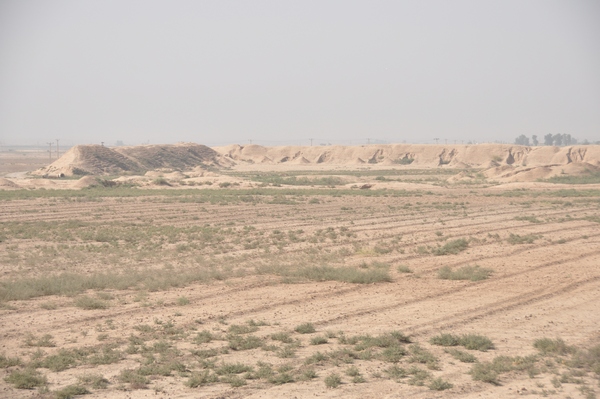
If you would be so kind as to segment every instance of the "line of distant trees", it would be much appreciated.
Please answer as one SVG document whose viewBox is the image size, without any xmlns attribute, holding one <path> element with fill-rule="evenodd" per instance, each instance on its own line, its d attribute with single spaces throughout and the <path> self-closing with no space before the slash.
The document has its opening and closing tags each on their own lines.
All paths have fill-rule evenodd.
<svg viewBox="0 0 600 399">
<path fill-rule="evenodd" d="M 548 133 L 543 138 L 543 143 L 540 143 L 537 135 L 532 135 L 531 140 L 526 136 L 522 134 L 515 139 L 515 144 L 527 146 L 531 145 L 536 146 L 540 145 L 553 146 L 567 146 L 574 145 L 578 144 L 578 140 L 569 134 L 554 134 Z M 583 145 L 587 145 L 591 144 L 587 139 L 580 143 Z M 600 145 L 600 142 L 595 143 Z"/>
</svg>

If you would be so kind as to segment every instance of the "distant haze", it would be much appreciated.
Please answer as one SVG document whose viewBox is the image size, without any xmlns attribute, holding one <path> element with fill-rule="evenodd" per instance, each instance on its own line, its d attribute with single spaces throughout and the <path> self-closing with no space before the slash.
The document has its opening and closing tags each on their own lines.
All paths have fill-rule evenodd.
<svg viewBox="0 0 600 399">
<path fill-rule="evenodd" d="M 266 145 L 303 144 L 362 144 L 380 142 L 432 143 L 436 137 L 443 141 L 511 142 L 520 135 L 567 133 L 581 140 L 600 141 L 600 0 L 416 1 L 261 1 L 1 0 L 0 5 L 0 144 L 42 144 L 59 138 L 64 145 L 95 143 L 122 144 L 193 142 L 212 145 L 256 143 Z"/>
</svg>

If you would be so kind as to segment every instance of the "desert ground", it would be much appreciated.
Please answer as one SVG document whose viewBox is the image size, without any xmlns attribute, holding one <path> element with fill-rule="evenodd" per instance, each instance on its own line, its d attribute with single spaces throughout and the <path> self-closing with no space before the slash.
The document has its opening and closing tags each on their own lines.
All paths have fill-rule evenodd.
<svg viewBox="0 0 600 399">
<path fill-rule="evenodd" d="M 600 389 L 600 147 L 536 148 L 485 145 L 477 148 L 445 148 L 441 146 L 319 149 L 309 148 L 177 147 L 113 149 L 75 147 L 49 166 L 45 154 L 0 154 L 0 396 L 4 398 L 146 398 L 508 398 L 520 396 L 559 398 L 595 398 Z"/>
</svg>

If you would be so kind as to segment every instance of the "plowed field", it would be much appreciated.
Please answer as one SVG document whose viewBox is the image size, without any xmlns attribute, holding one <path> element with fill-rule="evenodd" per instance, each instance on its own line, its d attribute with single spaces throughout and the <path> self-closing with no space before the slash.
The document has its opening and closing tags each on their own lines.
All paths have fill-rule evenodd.
<svg viewBox="0 0 600 399">
<path fill-rule="evenodd" d="M 573 189 L 515 190 L 464 186 L 423 190 L 236 189 L 186 190 L 92 189 L 79 192 L 0 192 L 0 396 L 7 398 L 34 397 L 68 397 L 69 392 L 92 398 L 247 398 L 337 397 L 350 398 L 499 398 L 524 394 L 552 397 L 591 397 L 598 388 L 600 364 L 600 191 L 575 185 Z M 467 344 L 468 339 L 492 342 L 492 347 Z M 34 381 L 28 389 L 18 389 L 18 381 Z"/>
</svg>

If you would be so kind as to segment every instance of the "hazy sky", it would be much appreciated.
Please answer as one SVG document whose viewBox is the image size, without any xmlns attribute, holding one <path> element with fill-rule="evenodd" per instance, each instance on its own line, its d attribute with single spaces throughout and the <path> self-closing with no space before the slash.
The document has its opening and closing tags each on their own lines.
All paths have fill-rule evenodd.
<svg viewBox="0 0 600 399">
<path fill-rule="evenodd" d="M 422 142 L 465 140 L 511 142 L 520 134 L 568 133 L 580 139 L 600 140 L 600 0 L 343 1 L 274 1 L 37 0 L 0 0 L 0 144 L 36 144 L 59 138 L 65 144 L 122 142 L 129 144 L 189 141 L 211 145 L 235 143 L 282 144 L 337 143 L 360 144 L 375 140 Z"/>
</svg>

